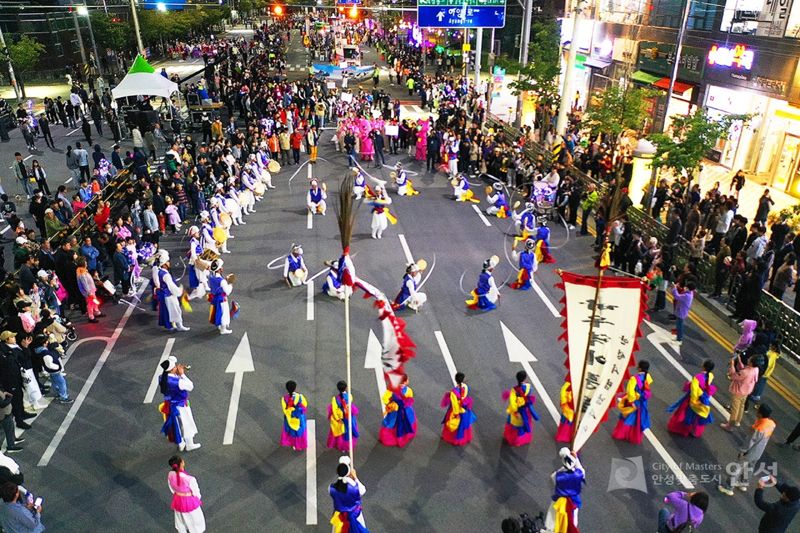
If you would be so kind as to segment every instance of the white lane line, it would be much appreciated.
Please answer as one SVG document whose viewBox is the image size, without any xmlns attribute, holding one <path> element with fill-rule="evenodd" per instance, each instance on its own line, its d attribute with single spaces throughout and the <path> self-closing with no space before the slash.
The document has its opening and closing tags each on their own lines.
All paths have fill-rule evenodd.
<svg viewBox="0 0 800 533">
<path fill-rule="evenodd" d="M 31 154 L 29 155 L 24 158 L 23 157 L 23 161 L 27 161 L 29 159 L 33 157 L 33 154 Z"/>
<path fill-rule="evenodd" d="M 243 381 L 243 376 L 245 372 L 255 372 L 247 331 L 245 332 L 230 361 L 224 373 L 234 373 L 234 377 L 224 433 L 223 440 L 223 445 L 229 445 L 233 444 L 235 430 Z"/>
<path fill-rule="evenodd" d="M 159 385 L 159 380 L 163 370 L 160 365 L 164 361 L 168 358 L 171 353 L 175 340 L 175 338 L 169 338 L 166 343 L 158 364 L 151 380 L 151 382 L 143 402 L 145 404 L 152 403 Z"/>
<path fill-rule="evenodd" d="M 676 479 L 682 484 L 685 489 L 692 489 L 695 487 L 688 478 L 682 471 L 679 466 L 649 428 L 643 431 L 643 433 L 647 440 L 651 443 L 663 460 L 669 467 L 675 475 Z"/>
<path fill-rule="evenodd" d="M 71 177 L 64 182 L 65 185 L 73 181 L 73 178 Z"/>
<path fill-rule="evenodd" d="M 406 263 L 409 264 L 414 262 L 413 256 L 411 252 L 408 244 L 404 234 L 397 234 L 406 259 Z"/>
<path fill-rule="evenodd" d="M 317 483 L 316 460 L 316 427 L 315 420 L 307 420 L 307 432 L 308 446 L 306 452 L 306 525 L 317 525 Z"/>
<path fill-rule="evenodd" d="M 69 136 L 76 132 L 80 130 L 82 128 L 76 128 L 66 134 L 66 136 Z"/>
<path fill-rule="evenodd" d="M 522 361 L 521 364 L 526 372 L 533 386 L 536 390 L 540 399 L 556 424 L 560 423 L 560 414 L 543 385 L 539 378 L 535 373 L 531 365 L 528 361 Z"/>
<path fill-rule="evenodd" d="M 314 321 L 314 304 L 315 284 L 312 280 L 306 283 L 307 289 L 307 310 L 306 317 L 307 321 Z"/>
<path fill-rule="evenodd" d="M 545 304 L 555 318 L 560 318 L 561 315 L 555 306 L 539 286 L 533 280 L 531 283 L 534 289 L 537 294 Z"/>
<path fill-rule="evenodd" d="M 111 337 L 107 340 L 106 347 L 94 367 L 80 391 L 61 425 L 52 439 L 38 463 L 38 466 L 47 466 L 76 416 L 78 411 L 82 405 L 99 374 L 111 353 L 134 309 L 132 306 L 126 310 Z M 149 280 L 145 280 L 136 295 L 139 299 L 149 284 Z"/>
<path fill-rule="evenodd" d="M 437 330 L 434 334 L 445 361 L 453 385 L 455 385 L 455 375 L 457 371 L 453 358 L 450 352 L 443 335 L 442 332 Z"/>
<path fill-rule="evenodd" d="M 487 227 L 491 227 L 491 224 L 477 205 L 473 203 L 472 206 L 473 210 L 477 213 L 479 217 Z"/>
<path fill-rule="evenodd" d="M 312 210 L 309 210 L 307 216 L 307 229 L 309 229 L 309 230 L 313 228 L 313 215 L 311 211 Z"/>
<path fill-rule="evenodd" d="M 0 230 L 0 234 L 4 234 L 5 233 L 11 229 L 10 225 L 8 226 L 7 226 L 2 230 Z"/>
</svg>

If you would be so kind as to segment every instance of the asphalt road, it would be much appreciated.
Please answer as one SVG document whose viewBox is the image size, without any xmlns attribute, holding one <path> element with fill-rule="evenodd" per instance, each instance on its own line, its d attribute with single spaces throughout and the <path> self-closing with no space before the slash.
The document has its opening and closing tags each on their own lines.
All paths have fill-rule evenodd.
<svg viewBox="0 0 800 533">
<path fill-rule="evenodd" d="M 340 454 L 324 448 L 327 434 L 326 405 L 344 375 L 343 304 L 319 293 L 323 278 L 315 280 L 312 316 L 306 288 L 287 289 L 278 270 L 267 270 L 266 263 L 287 253 L 292 242 L 301 242 L 312 274 L 340 252 L 334 212 L 313 218 L 310 230 L 305 207 L 306 168 L 287 184 L 297 167 L 288 167 L 273 179 L 277 187 L 236 230 L 224 268 L 238 277 L 233 296 L 242 310 L 230 336 L 219 336 L 207 320 L 207 304 L 194 301 L 194 312 L 183 317 L 191 332 L 172 335 L 159 330 L 149 305 L 107 307 L 108 317 L 95 325 L 79 320 L 81 341 L 66 366 L 74 405 L 50 405 L 28 431 L 25 451 L 14 456 L 25 474 L 26 486 L 45 497 L 43 522 L 51 532 L 170 531 L 173 525 L 166 482 L 167 460 L 175 450 L 160 433 L 159 394 L 147 403 L 151 381 L 166 348 L 192 367 L 190 375 L 196 385 L 191 399 L 202 448 L 186 454 L 187 469 L 199 479 L 209 531 L 327 531 L 331 508 L 327 490 Z M 370 301 L 352 300 L 352 388 L 360 413 L 361 438 L 356 450 L 356 467 L 367 488 L 363 511 L 371 531 L 497 532 L 502 518 L 522 512 L 535 514 L 548 508 L 552 489 L 549 475 L 557 466 L 556 424 L 541 398 L 536 401 L 540 418 L 532 445 L 513 449 L 501 443 L 505 404 L 500 397 L 522 365 L 509 361 L 502 324 L 538 359 L 529 363 L 555 405 L 564 375 L 560 322 L 545 303 L 560 307 L 554 267 L 589 273 L 592 262 L 588 237 L 567 239 L 565 229 L 553 228 L 552 241 L 557 264 L 540 267 L 536 280 L 544 295 L 503 289 L 499 309 L 485 314 L 466 310 L 462 289 L 470 291 L 484 259 L 496 253 L 502 260 L 496 275 L 499 284 L 512 273 L 503 253 L 508 222 L 488 217 L 488 227 L 470 205 L 453 202 L 445 176 L 422 173 L 412 177 L 421 194 L 413 198 L 393 198 L 392 210 L 400 221 L 385 232 L 382 240 L 370 239 L 368 206 L 361 207 L 351 249 L 358 274 L 392 296 L 399 288 L 407 257 L 398 235 L 404 235 L 411 255 L 437 265 L 424 289 L 430 299 L 419 314 L 403 314 L 418 352 L 407 368 L 416 397 L 419 436 L 404 450 L 385 448 L 376 441 L 382 412 L 374 371 L 363 366 L 370 329 L 380 332 Z M 639 447 L 610 439 L 615 413 L 582 450 L 587 479 L 580 519 L 583 531 L 654 531 L 662 495 L 679 487 L 664 457 L 670 457 L 686 475 L 697 475 L 694 485 L 711 493 L 711 505 L 702 530 L 756 531 L 760 513 L 753 505 L 751 492 L 730 498 L 716 492 L 716 477 L 735 456 L 734 446 L 744 439 L 744 431 L 732 436 L 713 426 L 701 440 L 680 439 L 667 433 L 665 408 L 681 395 L 682 373 L 646 338 L 637 357 L 651 360 L 653 378 L 652 429 L 663 450 L 646 441 Z M 440 341 L 444 341 L 456 368 L 466 373 L 475 401 L 475 441 L 463 449 L 439 441 L 443 411 L 438 404 L 451 379 Z M 310 402 L 308 417 L 316 423 L 316 454 L 299 453 L 278 447 L 281 424 L 279 399 L 287 379 L 295 379 Z M 691 321 L 678 365 L 693 375 L 705 356 L 718 362 L 718 399 L 723 406 L 729 400 L 722 371 L 727 353 Z M 250 347 L 254 371 L 243 373 L 232 445 L 223 444 L 235 374 L 226 371 L 239 345 Z M 314 174 L 328 184 L 331 204 L 346 166 L 344 156 L 333 151 L 326 130 Z M 770 446 L 763 461 L 777 464 L 778 476 L 798 484 L 796 453 Z M 631 489 L 608 491 L 613 461 L 631 458 L 624 466 L 636 465 L 639 456 L 643 468 L 637 473 L 616 472 L 616 481 L 644 479 L 646 492 Z M 793 427 L 798 413 L 772 390 L 765 397 L 776 409 L 777 441 Z M 176 258 L 184 249 L 178 236 L 164 240 Z M 677 358 L 676 348 L 653 337 L 666 355 Z M 63 162 L 48 151 L 46 161 L 53 169 Z M 0 154 L 10 162 L 14 153 L 2 144 Z M 56 145 L 62 147 L 70 138 L 57 134 Z M 388 179 L 388 168 L 374 174 Z M 420 173 L 417 162 L 406 167 Z"/>
</svg>

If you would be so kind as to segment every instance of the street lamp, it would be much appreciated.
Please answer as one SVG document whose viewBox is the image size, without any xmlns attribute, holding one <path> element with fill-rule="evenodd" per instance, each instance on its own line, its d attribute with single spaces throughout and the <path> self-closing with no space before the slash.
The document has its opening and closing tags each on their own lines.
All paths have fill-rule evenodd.
<svg viewBox="0 0 800 533">
<path fill-rule="evenodd" d="M 160 12 L 165 12 L 167 11 L 167 7 L 165 3 L 163 2 L 157 2 L 156 5 L 157 10 Z"/>
<path fill-rule="evenodd" d="M 98 74 L 103 74 L 100 66 L 99 57 L 96 45 L 95 39 L 91 22 L 91 18 L 89 15 L 88 7 L 85 5 L 79 5 L 76 9 L 77 14 L 81 16 L 86 17 L 88 27 L 90 35 L 91 42 L 94 55 L 94 61 Z"/>
</svg>

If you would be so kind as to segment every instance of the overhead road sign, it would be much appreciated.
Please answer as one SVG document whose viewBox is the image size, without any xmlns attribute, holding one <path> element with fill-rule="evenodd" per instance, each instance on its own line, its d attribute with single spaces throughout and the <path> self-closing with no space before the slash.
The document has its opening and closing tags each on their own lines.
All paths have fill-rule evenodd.
<svg viewBox="0 0 800 533">
<path fill-rule="evenodd" d="M 505 26 L 506 0 L 418 0 L 417 10 L 418 16 L 418 26 L 425 28 L 501 28 Z"/>
</svg>

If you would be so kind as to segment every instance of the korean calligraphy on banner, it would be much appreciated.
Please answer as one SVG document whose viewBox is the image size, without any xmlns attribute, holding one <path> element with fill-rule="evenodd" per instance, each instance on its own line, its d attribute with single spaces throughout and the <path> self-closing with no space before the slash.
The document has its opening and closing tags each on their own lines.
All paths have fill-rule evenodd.
<svg viewBox="0 0 800 533">
<path fill-rule="evenodd" d="M 633 364 L 632 355 L 638 347 L 637 338 L 646 307 L 646 298 L 643 282 L 639 278 L 617 277 L 603 277 L 597 292 L 598 276 L 584 276 L 560 271 L 565 298 L 563 333 L 561 337 L 566 341 L 568 376 L 573 392 L 576 428 L 572 450 L 577 451 L 584 445 L 604 418 L 628 372 L 628 367 Z"/>
</svg>

